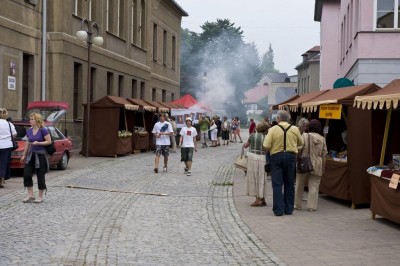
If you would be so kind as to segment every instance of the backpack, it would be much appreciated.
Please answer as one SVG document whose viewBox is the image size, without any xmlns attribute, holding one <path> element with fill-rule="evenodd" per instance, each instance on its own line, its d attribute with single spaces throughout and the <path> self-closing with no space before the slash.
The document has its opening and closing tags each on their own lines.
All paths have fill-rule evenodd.
<svg viewBox="0 0 400 266">
<path fill-rule="evenodd" d="M 55 153 L 55 149 L 54 140 L 52 138 L 50 133 L 49 133 L 51 140 L 51 144 L 50 144 L 46 146 L 45 147 L 46 150 L 49 155 L 53 155 Z M 41 129 L 41 133 L 43 137 L 44 140 L 44 135 L 42 131 L 42 127 Z"/>
</svg>

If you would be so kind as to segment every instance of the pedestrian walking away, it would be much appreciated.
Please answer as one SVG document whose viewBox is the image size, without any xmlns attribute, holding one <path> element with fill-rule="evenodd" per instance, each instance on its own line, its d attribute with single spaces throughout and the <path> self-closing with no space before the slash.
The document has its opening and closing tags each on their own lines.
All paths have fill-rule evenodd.
<svg viewBox="0 0 400 266">
<path fill-rule="evenodd" d="M 294 182 L 297 151 L 298 153 L 298 147 L 303 146 L 303 139 L 298 128 L 289 124 L 290 116 L 290 112 L 283 110 L 279 110 L 276 118 L 278 125 L 269 129 L 263 145 L 265 150 L 270 152 L 271 175 L 273 194 L 273 211 L 276 216 L 282 216 L 283 214 L 290 215 L 293 213 L 294 207 Z M 283 195 L 282 192 L 282 186 L 283 188 Z"/>
<path fill-rule="evenodd" d="M 51 145 L 51 138 L 47 128 L 44 127 L 43 119 L 39 113 L 32 113 L 30 116 L 30 124 L 32 127 L 28 129 L 26 134 L 28 139 L 25 144 L 24 152 L 20 160 L 25 163 L 24 172 L 24 187 L 26 187 L 28 192 L 28 197 L 22 201 L 25 203 L 31 203 L 29 202 L 39 203 L 43 202 L 43 192 L 47 189 L 45 181 L 45 173 L 49 171 L 48 155 L 45 146 Z M 37 199 L 35 199 L 33 189 L 33 182 L 32 178 L 35 170 L 38 182 L 39 195 Z"/>
<path fill-rule="evenodd" d="M 317 210 L 319 188 L 322 176 L 325 169 L 327 150 L 326 142 L 323 136 L 321 123 L 318 120 L 314 119 L 309 122 L 308 128 L 308 133 L 303 132 L 303 137 L 304 145 L 300 153 L 309 154 L 313 168 L 313 171 L 309 173 L 297 173 L 296 177 L 295 196 L 295 209 L 300 210 L 302 209 L 302 203 L 305 179 L 308 179 L 308 189 L 307 210 L 312 212 Z M 302 118 L 299 122 L 299 127 L 301 124 Z"/>
<path fill-rule="evenodd" d="M 247 195 L 256 197 L 255 201 L 250 205 L 254 207 L 266 206 L 267 186 L 267 182 L 265 170 L 265 165 L 266 161 L 265 152 L 263 149 L 263 143 L 266 132 L 267 133 L 269 126 L 265 123 L 261 123 L 256 126 L 257 132 L 252 133 L 247 141 L 243 145 L 244 148 L 249 148 L 248 157 L 247 171 L 246 178 L 246 188 Z"/>
<path fill-rule="evenodd" d="M 164 159 L 164 164 L 163 171 L 166 172 L 168 168 L 169 147 L 171 142 L 170 141 L 170 136 L 173 135 L 173 131 L 172 126 L 170 123 L 165 120 L 165 115 L 166 114 L 162 113 L 159 116 L 159 120 L 154 126 L 152 132 L 154 134 L 156 141 L 156 149 L 155 153 L 156 153 L 155 157 L 154 172 L 158 174 L 159 160 L 161 155 L 163 155 Z"/>
<path fill-rule="evenodd" d="M 180 139 L 179 144 L 181 148 L 181 161 L 184 162 L 185 166 L 184 171 L 187 176 L 191 175 L 193 156 L 193 151 L 197 151 L 196 141 L 197 131 L 192 125 L 192 118 L 188 117 L 185 122 L 186 122 L 186 126 L 181 129 L 180 134 L 181 135 Z"/>
</svg>

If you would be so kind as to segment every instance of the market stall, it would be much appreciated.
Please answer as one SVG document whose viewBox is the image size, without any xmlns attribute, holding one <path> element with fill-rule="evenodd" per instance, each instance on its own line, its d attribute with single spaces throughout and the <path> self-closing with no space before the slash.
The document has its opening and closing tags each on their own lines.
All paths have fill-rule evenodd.
<svg viewBox="0 0 400 266">
<path fill-rule="evenodd" d="M 374 84 L 361 85 L 329 90 L 311 100 L 302 103 L 301 107 L 302 111 L 311 115 L 311 118 L 318 118 L 324 126 L 324 132 L 330 156 L 327 160 L 324 173 L 320 185 L 320 192 L 336 198 L 351 201 L 354 208 L 356 204 L 366 204 L 370 203 L 370 182 L 368 174 L 365 171 L 371 164 L 373 160 L 373 151 L 377 148 L 373 145 L 364 145 L 372 142 L 371 126 L 372 124 L 372 115 L 371 111 L 358 109 L 353 106 L 355 96 L 365 95 L 379 90 L 381 88 Z"/>
<path fill-rule="evenodd" d="M 152 124 L 153 118 L 156 113 L 156 107 L 147 103 L 141 99 L 128 98 L 127 100 L 133 104 L 140 106 L 138 110 L 135 114 L 134 119 L 134 127 L 132 131 L 132 152 L 137 153 L 143 150 L 148 150 L 151 148 L 150 143 L 150 139 L 152 128 Z"/>
<path fill-rule="evenodd" d="M 139 107 L 129 102 L 124 98 L 115 96 L 104 96 L 104 97 L 90 104 L 89 143 L 89 156 L 109 156 L 113 157 L 119 155 L 127 154 L 131 152 L 131 132 L 127 129 L 133 125 L 128 124 L 128 121 L 133 121 L 132 117 Z M 86 148 L 87 140 L 83 137 L 82 144 L 82 149 L 81 154 Z M 84 106 L 86 110 L 86 103 Z"/>
<path fill-rule="evenodd" d="M 372 110 L 372 115 L 374 123 L 371 128 L 373 140 L 379 148 L 374 150 L 374 159 L 371 165 L 380 165 L 369 169 L 371 184 L 371 203 L 370 208 L 374 219 L 376 214 L 395 222 L 400 223 L 400 186 L 396 175 L 400 175 L 400 166 L 398 160 L 400 152 L 400 109 L 400 80 L 394 80 L 379 91 L 363 96 L 359 96 L 355 98 L 354 106 L 364 109 Z"/>
</svg>

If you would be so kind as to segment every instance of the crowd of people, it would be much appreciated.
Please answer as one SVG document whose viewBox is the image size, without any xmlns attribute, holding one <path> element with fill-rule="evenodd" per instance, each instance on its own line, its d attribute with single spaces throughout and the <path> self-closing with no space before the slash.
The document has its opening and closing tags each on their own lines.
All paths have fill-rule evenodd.
<svg viewBox="0 0 400 266">
<path fill-rule="evenodd" d="M 308 180 L 308 189 L 307 210 L 311 212 L 317 210 L 319 187 L 324 170 L 327 152 L 326 143 L 322 133 L 322 124 L 316 119 L 309 121 L 305 118 L 300 119 L 298 126 L 292 126 L 290 112 L 283 110 L 277 112 L 276 122 L 270 124 L 267 119 L 255 126 L 251 123 L 249 129 L 250 137 L 243 147 L 248 149 L 248 161 L 246 177 L 247 185 L 247 195 L 255 197 L 255 201 L 250 205 L 255 207 L 267 205 L 265 200 L 267 188 L 267 181 L 266 164 L 270 165 L 273 200 L 272 210 L 276 216 L 291 215 L 295 209 L 302 210 L 303 195 L 305 180 Z M 310 157 L 313 171 L 304 173 L 296 173 L 296 164 L 299 154 L 305 154 Z"/>
</svg>

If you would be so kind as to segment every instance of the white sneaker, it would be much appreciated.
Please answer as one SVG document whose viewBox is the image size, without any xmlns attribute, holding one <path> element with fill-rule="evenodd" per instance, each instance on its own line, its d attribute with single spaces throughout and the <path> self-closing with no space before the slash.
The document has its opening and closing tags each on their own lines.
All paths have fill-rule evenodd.
<svg viewBox="0 0 400 266">
<path fill-rule="evenodd" d="M 187 176 L 191 176 L 191 171 L 187 171 L 186 175 L 187 173 Z"/>
<path fill-rule="evenodd" d="M 164 173 L 165 172 L 167 172 L 167 167 L 165 165 L 163 168 Z"/>
</svg>

